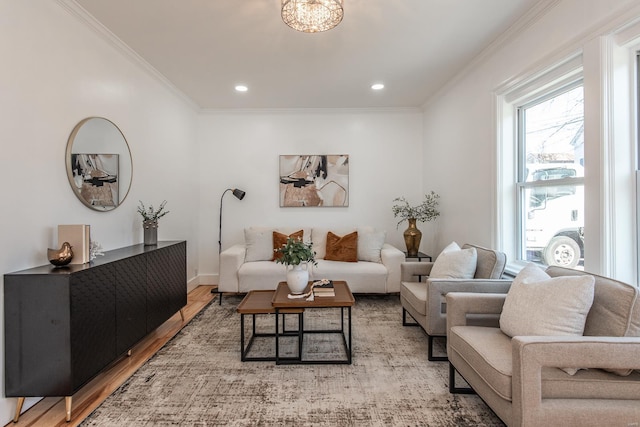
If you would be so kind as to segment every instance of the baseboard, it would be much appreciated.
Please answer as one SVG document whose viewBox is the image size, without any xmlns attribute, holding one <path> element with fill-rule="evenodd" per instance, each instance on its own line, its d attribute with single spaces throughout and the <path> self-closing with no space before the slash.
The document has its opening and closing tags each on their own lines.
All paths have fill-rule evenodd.
<svg viewBox="0 0 640 427">
<path fill-rule="evenodd" d="M 187 292 L 189 292 L 196 288 L 200 285 L 216 285 L 218 282 L 218 274 L 206 274 L 204 275 L 198 275 L 191 279 L 187 283 Z"/>
</svg>

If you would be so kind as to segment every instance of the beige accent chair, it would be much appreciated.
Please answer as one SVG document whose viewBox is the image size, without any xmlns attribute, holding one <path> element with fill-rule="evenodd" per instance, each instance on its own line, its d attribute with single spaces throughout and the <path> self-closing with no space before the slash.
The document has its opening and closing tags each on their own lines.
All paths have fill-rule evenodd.
<svg viewBox="0 0 640 427">
<path fill-rule="evenodd" d="M 450 365 L 450 392 L 475 391 L 508 426 L 640 426 L 640 298 L 638 288 L 618 281 L 592 274 L 595 278 L 594 299 L 586 320 L 584 336 L 518 336 L 511 338 L 501 332 L 497 323 L 494 327 L 477 327 L 468 325 L 469 316 L 501 313 L 506 295 L 459 293 L 447 295 L 448 354 Z M 545 271 L 552 277 L 591 274 L 559 267 L 550 267 Z M 473 389 L 457 388 L 455 384 L 457 371 Z M 583 367 L 573 377 L 558 368 Z M 636 369 L 627 376 L 617 375 L 602 369 L 625 371 Z"/>
<path fill-rule="evenodd" d="M 401 275 L 400 298 L 403 311 L 403 326 L 422 326 L 428 337 L 428 361 L 447 361 L 447 356 L 434 356 L 433 345 L 434 337 L 446 337 L 446 294 L 450 292 L 472 292 L 507 293 L 512 280 L 501 279 L 506 263 L 506 255 L 498 251 L 464 243 L 462 249 L 474 247 L 477 252 L 477 261 L 474 279 L 444 279 L 428 278 L 435 262 L 405 262 L 401 264 Z M 486 323 L 485 316 L 478 316 L 475 320 L 480 324 Z M 407 321 L 407 313 L 418 323 L 411 323 Z M 489 321 L 494 322 L 497 316 L 491 315 Z M 426 282 L 419 281 L 422 277 L 426 277 Z"/>
</svg>

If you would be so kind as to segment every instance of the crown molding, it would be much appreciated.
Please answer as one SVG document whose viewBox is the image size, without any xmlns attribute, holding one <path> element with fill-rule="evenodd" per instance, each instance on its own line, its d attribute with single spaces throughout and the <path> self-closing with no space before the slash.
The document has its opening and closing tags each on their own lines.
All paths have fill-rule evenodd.
<svg viewBox="0 0 640 427">
<path fill-rule="evenodd" d="M 56 0 L 59 5 L 72 16 L 112 46 L 126 58 L 159 82 L 188 106 L 188 107 L 196 112 L 200 111 L 200 106 L 195 103 L 192 99 L 174 85 L 174 84 L 130 47 L 84 9 L 74 0 Z"/>
<path fill-rule="evenodd" d="M 472 59 L 468 65 L 459 72 L 436 92 L 429 97 L 423 104 L 421 108 L 425 110 L 433 100 L 438 98 L 449 90 L 455 85 L 479 66 L 490 58 L 501 48 L 507 44 L 517 35 L 533 25 L 537 22 L 559 3 L 562 0 L 541 0 L 530 9 L 505 31 L 501 34 L 476 56 Z"/>
<path fill-rule="evenodd" d="M 251 109 L 245 108 L 221 108 L 201 109 L 199 114 L 206 115 L 223 115 L 227 114 L 234 115 L 270 114 L 274 115 L 307 114 L 409 114 L 413 113 L 422 114 L 424 110 L 420 107 L 372 107 L 370 108 L 255 108 Z"/>
</svg>

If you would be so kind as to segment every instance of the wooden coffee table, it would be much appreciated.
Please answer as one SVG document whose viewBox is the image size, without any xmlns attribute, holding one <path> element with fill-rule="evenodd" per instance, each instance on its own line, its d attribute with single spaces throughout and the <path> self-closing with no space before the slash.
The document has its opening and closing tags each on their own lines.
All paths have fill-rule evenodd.
<svg viewBox="0 0 640 427">
<path fill-rule="evenodd" d="M 271 302 L 275 293 L 273 290 L 251 290 L 244 298 L 238 306 L 236 311 L 241 314 L 241 361 L 276 361 L 276 356 L 249 356 L 249 353 L 256 337 L 276 337 L 276 333 L 258 333 L 256 330 L 256 315 L 263 315 L 273 316 L 276 318 L 275 325 L 276 332 L 278 329 L 278 323 L 277 318 L 282 314 L 282 333 L 277 336 L 298 336 L 298 357 L 282 358 L 286 360 L 300 360 L 301 356 L 303 321 L 304 308 L 298 308 L 284 309 L 277 313 Z M 298 314 L 298 328 L 294 330 L 287 330 L 285 326 L 285 314 Z M 252 315 L 252 333 L 245 347 L 245 315 Z M 278 348 L 276 344 L 275 350 L 277 355 Z"/>
<path fill-rule="evenodd" d="M 276 364 L 352 364 L 352 320 L 351 308 L 355 303 L 354 297 L 345 281 L 334 281 L 335 296 L 331 297 L 315 297 L 314 301 L 307 301 L 303 298 L 297 299 L 293 299 L 287 298 L 290 292 L 286 282 L 280 282 L 277 287 L 271 302 L 276 314 L 276 323 L 275 344 L 276 348 L 275 359 Z M 279 332 L 278 323 L 279 313 L 283 313 L 287 310 L 296 309 L 321 309 L 324 308 L 340 308 L 341 317 L 340 322 L 341 326 L 340 329 L 319 330 L 305 330 L 303 321 L 300 324 L 302 337 L 299 343 L 300 347 L 299 359 L 283 358 L 279 357 L 279 338 L 283 335 Z M 341 334 L 347 358 L 335 360 L 308 360 L 303 358 L 301 350 L 305 334 Z M 347 312 L 347 333 L 345 333 L 345 308 Z"/>
</svg>

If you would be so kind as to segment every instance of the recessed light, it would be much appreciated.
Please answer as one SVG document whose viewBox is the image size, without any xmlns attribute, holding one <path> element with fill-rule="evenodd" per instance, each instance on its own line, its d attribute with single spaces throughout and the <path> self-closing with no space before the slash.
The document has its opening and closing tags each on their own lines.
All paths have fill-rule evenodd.
<svg viewBox="0 0 640 427">
<path fill-rule="evenodd" d="M 385 87 L 384 84 L 380 83 L 376 83 L 371 86 L 371 89 L 376 90 L 380 90 L 384 88 Z"/>
<path fill-rule="evenodd" d="M 248 91 L 248 87 L 245 85 L 236 85 L 235 88 L 236 91 L 241 92 L 246 92 Z"/>
</svg>

